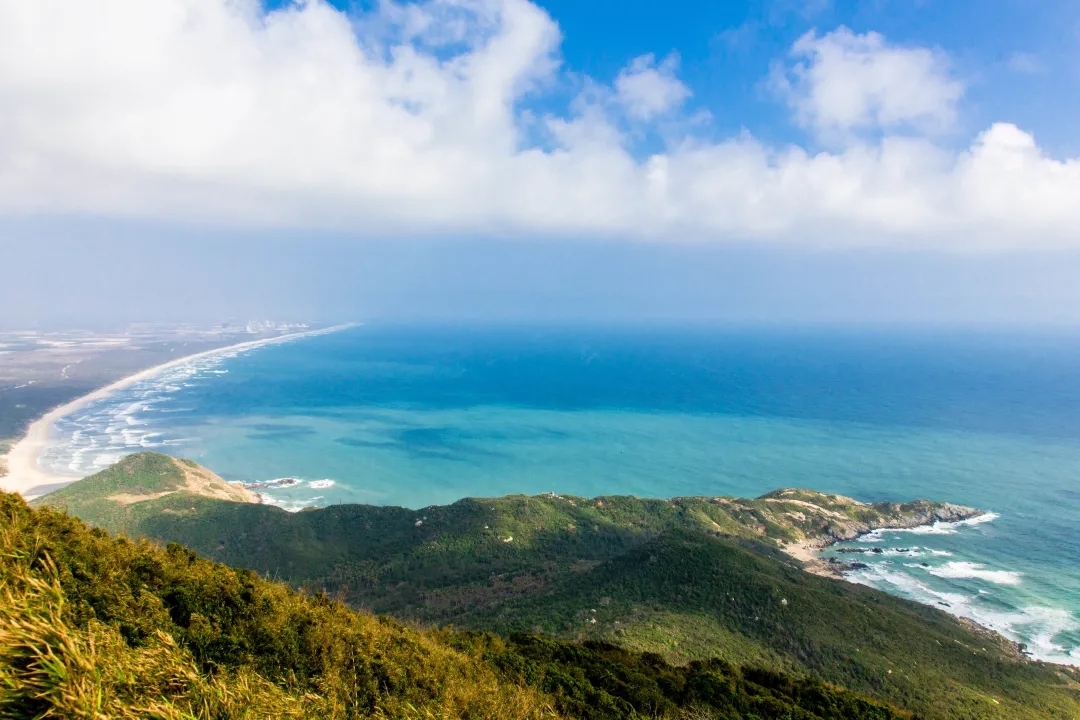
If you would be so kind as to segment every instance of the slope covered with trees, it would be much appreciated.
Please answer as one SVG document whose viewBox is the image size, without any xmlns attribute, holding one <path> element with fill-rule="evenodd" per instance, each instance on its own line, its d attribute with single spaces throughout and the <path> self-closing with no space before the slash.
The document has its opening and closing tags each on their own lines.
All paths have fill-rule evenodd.
<svg viewBox="0 0 1080 720">
<path fill-rule="evenodd" d="M 631 651 L 654 653 L 680 666 L 697 661 L 761 668 L 795 678 L 819 678 L 932 718 L 1031 718 L 1080 716 L 1080 686 L 1072 669 L 1028 661 L 1012 643 L 931 608 L 838 580 L 810 575 L 785 550 L 795 543 L 814 544 L 875 527 L 962 518 L 975 511 L 942 503 L 866 504 L 809 491 L 781 490 L 756 499 L 704 498 L 649 500 L 627 497 L 583 498 L 547 496 L 463 500 L 452 505 L 421 509 L 345 505 L 291 514 L 270 506 L 227 501 L 184 489 L 174 477 L 176 460 L 144 454 L 42 499 L 116 532 L 183 543 L 206 557 L 344 599 L 347 604 L 430 626 L 452 626 L 509 635 L 524 632 L 577 643 L 597 642 Z M 154 497 L 123 504 L 113 500 L 129 484 Z"/>
<path fill-rule="evenodd" d="M 201 559 L 183 546 L 118 539 L 51 509 L 31 510 L 18 496 L 0 493 L 0 718 L 298 718 L 642 718 L 766 718 L 894 720 L 908 715 L 816 680 L 713 661 L 675 667 L 655 655 L 633 653 L 603 644 L 577 645 L 525 634 L 502 639 L 490 634 L 417 630 L 386 618 L 355 611 L 323 594 L 303 594 L 259 576 Z"/>
</svg>

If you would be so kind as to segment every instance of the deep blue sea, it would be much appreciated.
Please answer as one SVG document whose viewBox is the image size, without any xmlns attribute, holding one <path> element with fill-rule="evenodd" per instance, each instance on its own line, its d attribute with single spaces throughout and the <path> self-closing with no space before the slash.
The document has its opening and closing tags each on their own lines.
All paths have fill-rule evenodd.
<svg viewBox="0 0 1080 720">
<path fill-rule="evenodd" d="M 237 353 L 226 352 L 160 373 L 57 423 L 57 444 L 42 460 L 59 473 L 87 474 L 139 449 L 151 448 L 196 460 L 231 480 L 257 482 L 292 476 L 303 482 L 266 491 L 269 500 L 289 509 L 348 502 L 427 506 L 469 497 L 524 493 L 755 496 L 775 488 L 797 486 L 849 495 L 865 501 L 931 498 L 992 510 L 989 521 L 871 535 L 855 546 L 884 550 L 859 556 L 870 564 L 851 579 L 965 615 L 1027 644 L 1038 658 L 1080 663 L 1080 336 L 936 331 L 741 330 L 708 328 L 405 328 L 366 326 Z"/>
</svg>

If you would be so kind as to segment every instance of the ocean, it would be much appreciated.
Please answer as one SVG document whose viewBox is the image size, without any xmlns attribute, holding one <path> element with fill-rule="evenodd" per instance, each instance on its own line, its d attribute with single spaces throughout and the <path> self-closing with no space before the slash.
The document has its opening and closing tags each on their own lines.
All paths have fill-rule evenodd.
<svg viewBox="0 0 1080 720">
<path fill-rule="evenodd" d="M 262 491 L 270 501 L 288 509 L 356 502 L 422 507 L 467 497 L 521 493 L 754 496 L 779 487 L 805 487 L 870 501 L 924 498 L 956 502 L 992 511 L 980 521 L 874 534 L 846 546 L 868 551 L 844 555 L 866 564 L 851 579 L 976 620 L 1022 643 L 1038 658 L 1080 665 L 1080 337 L 1045 333 L 664 327 L 614 328 L 362 327 L 239 352 L 225 351 L 168 370 L 85 407 L 55 424 L 56 443 L 41 460 L 53 472 L 87 475 L 129 453 L 149 448 L 196 460 L 228 479 L 255 483 L 292 478 Z"/>
</svg>

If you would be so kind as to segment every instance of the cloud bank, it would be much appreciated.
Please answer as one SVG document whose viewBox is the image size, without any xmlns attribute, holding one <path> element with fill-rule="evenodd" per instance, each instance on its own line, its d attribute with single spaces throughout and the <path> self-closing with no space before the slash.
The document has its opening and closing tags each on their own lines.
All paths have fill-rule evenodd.
<svg viewBox="0 0 1080 720">
<path fill-rule="evenodd" d="M 677 78 L 677 58 L 633 57 L 610 85 L 584 78 L 579 96 L 560 112 L 541 110 L 572 79 L 559 63 L 560 30 L 550 16 L 527 0 L 427 0 L 403 5 L 388 1 L 366 14 L 349 16 L 318 0 L 307 0 L 267 14 L 256 0 L 36 0 L 0 2 L 0 213 L 11 215 L 86 214 L 249 226 L 337 229 L 361 236 L 457 235 L 618 238 L 678 242 L 776 242 L 970 249 L 1080 246 L 1080 160 L 1048 158 L 1029 134 L 1010 124 L 994 124 L 958 151 L 939 139 L 954 123 L 964 89 L 939 50 L 894 46 L 877 34 L 858 35 L 844 28 L 799 39 L 772 77 L 799 123 L 817 133 L 824 151 L 766 145 L 749 133 L 716 140 L 687 107 L 692 91 Z M 662 130 L 663 150 L 642 157 L 636 146 L 643 133 Z"/>
<path fill-rule="evenodd" d="M 941 53 L 925 48 L 892 48 L 877 32 L 858 35 L 843 27 L 830 34 L 820 38 L 813 30 L 798 40 L 791 50 L 797 61 L 790 69 L 779 68 L 776 80 L 803 124 L 825 135 L 877 128 L 894 129 L 908 127 L 929 133 L 949 129 L 956 121 L 956 106 L 964 91 L 962 83 L 950 77 L 948 59 Z"/>
</svg>

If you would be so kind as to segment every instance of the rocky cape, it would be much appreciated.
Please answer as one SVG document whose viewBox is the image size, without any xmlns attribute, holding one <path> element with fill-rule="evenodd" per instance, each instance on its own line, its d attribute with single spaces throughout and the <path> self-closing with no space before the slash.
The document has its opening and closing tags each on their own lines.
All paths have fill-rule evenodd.
<svg viewBox="0 0 1080 720">
<path fill-rule="evenodd" d="M 802 562 L 806 571 L 826 576 L 843 578 L 843 572 L 851 568 L 853 564 L 832 558 L 828 562 L 819 556 L 819 551 L 836 543 L 855 540 L 878 530 L 907 529 L 944 523 L 955 523 L 979 517 L 985 514 L 983 510 L 951 503 L 920 500 L 904 503 L 883 503 L 866 504 L 850 498 L 835 495 L 827 496 L 829 502 L 823 503 L 817 493 L 791 489 L 774 491 L 761 498 L 785 506 L 784 512 L 791 518 L 790 504 L 811 495 L 816 502 L 807 502 L 800 511 L 805 518 L 792 518 L 803 532 L 803 536 L 793 542 L 779 541 L 781 549 Z"/>
</svg>

